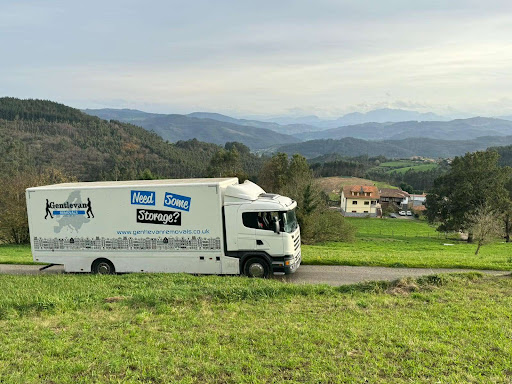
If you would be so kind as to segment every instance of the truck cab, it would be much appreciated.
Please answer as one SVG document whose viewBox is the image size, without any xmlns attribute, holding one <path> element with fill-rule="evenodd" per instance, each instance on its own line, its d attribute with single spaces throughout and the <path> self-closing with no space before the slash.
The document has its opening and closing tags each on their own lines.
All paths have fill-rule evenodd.
<svg viewBox="0 0 512 384">
<path fill-rule="evenodd" d="M 225 256 L 239 259 L 240 273 L 252 277 L 266 277 L 274 273 L 280 273 L 285 274 L 294 273 L 301 263 L 300 231 L 295 214 L 297 203 L 288 197 L 267 193 L 260 187 L 249 180 L 241 184 L 228 186 L 224 192 L 223 213 L 225 228 Z"/>
</svg>

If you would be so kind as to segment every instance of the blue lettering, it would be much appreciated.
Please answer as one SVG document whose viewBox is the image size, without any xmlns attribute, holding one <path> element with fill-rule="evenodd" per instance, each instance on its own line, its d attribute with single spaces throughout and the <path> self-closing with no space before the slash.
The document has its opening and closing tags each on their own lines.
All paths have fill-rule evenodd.
<svg viewBox="0 0 512 384">
<path fill-rule="evenodd" d="M 138 191 L 132 190 L 131 193 L 131 204 L 142 205 L 150 205 L 154 206 L 155 204 L 155 192 L 151 191 Z"/>
<path fill-rule="evenodd" d="M 190 211 L 191 199 L 192 198 L 184 196 L 172 193 L 167 192 L 165 193 L 164 202 L 164 206 L 181 210 L 186 211 Z"/>
</svg>

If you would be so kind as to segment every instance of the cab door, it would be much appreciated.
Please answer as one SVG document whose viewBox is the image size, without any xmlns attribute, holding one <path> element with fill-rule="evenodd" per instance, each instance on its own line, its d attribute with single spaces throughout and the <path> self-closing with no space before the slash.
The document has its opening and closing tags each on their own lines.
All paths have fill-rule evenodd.
<svg viewBox="0 0 512 384">
<path fill-rule="evenodd" d="M 282 256 L 284 251 L 284 235 L 281 230 L 279 234 L 275 232 L 275 220 L 279 218 L 278 212 L 262 212 L 260 216 L 267 219 L 263 220 L 263 224 L 259 226 L 259 228 L 255 229 L 255 249 L 267 252 L 270 256 Z"/>
</svg>

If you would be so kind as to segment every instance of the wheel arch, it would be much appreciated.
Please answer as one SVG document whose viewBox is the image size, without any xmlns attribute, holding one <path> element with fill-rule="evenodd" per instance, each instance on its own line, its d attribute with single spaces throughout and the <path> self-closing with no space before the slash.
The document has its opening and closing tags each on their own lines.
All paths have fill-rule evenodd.
<svg viewBox="0 0 512 384">
<path fill-rule="evenodd" d="M 241 275 L 245 274 L 244 273 L 244 270 L 245 264 L 249 259 L 254 258 L 260 258 L 265 261 L 269 269 L 271 275 L 273 272 L 272 258 L 265 252 L 251 251 L 247 251 L 249 252 L 244 252 L 240 258 L 239 269 Z"/>
</svg>

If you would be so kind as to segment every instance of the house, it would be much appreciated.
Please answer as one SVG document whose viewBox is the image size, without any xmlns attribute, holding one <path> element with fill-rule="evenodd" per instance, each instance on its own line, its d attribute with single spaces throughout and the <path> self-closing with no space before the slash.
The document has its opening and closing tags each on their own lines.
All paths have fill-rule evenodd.
<svg viewBox="0 0 512 384">
<path fill-rule="evenodd" d="M 368 216 L 373 217 L 381 216 L 381 208 L 379 202 L 379 192 L 377 187 L 371 186 L 354 185 L 352 186 L 347 186 L 343 187 L 341 197 L 341 211 L 344 216 L 357 217 L 364 217 Z"/>
<path fill-rule="evenodd" d="M 383 188 L 379 190 L 380 198 L 380 202 L 383 208 L 389 206 L 395 206 L 401 209 L 406 209 L 409 202 L 410 194 L 400 189 Z"/>
<path fill-rule="evenodd" d="M 425 204 L 426 200 L 426 194 L 411 194 L 410 197 L 411 206 L 413 207 L 422 206 Z"/>
</svg>

